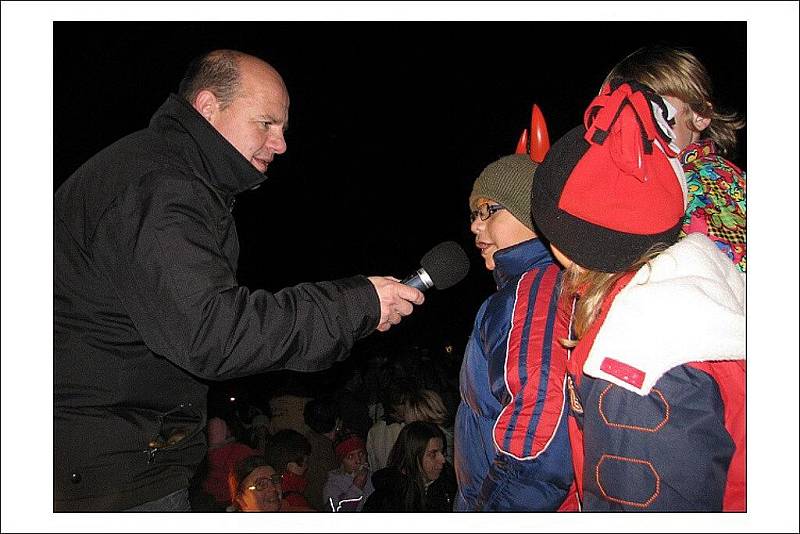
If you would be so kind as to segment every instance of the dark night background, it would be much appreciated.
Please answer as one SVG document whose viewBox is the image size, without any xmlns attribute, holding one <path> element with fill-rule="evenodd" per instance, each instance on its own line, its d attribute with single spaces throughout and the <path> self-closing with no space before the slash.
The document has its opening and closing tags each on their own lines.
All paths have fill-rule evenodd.
<svg viewBox="0 0 800 534">
<path fill-rule="evenodd" d="M 211 22 L 207 23 L 55 22 L 53 26 L 54 78 L 54 189 L 95 152 L 121 137 L 146 126 L 151 115 L 177 85 L 190 58 L 216 48 L 234 48 L 265 58 L 283 75 L 291 98 L 286 152 L 270 166 L 269 179 L 257 190 L 240 195 L 234 211 L 241 243 L 239 279 L 243 285 L 275 291 L 300 282 L 332 279 L 359 273 L 404 276 L 417 268 L 420 257 L 437 242 L 453 238 L 465 248 L 473 264 L 467 279 L 447 291 L 428 291 L 426 303 L 387 334 L 375 333 L 356 345 L 355 353 L 417 345 L 437 351 L 450 342 L 460 358 L 479 304 L 495 289 L 492 278 L 484 268 L 468 228 L 467 198 L 473 181 L 486 164 L 513 151 L 521 131 L 529 125 L 532 103 L 539 104 L 547 121 L 552 142 L 581 121 L 584 110 L 613 64 L 642 45 L 659 42 L 689 48 L 706 64 L 714 81 L 717 103 L 746 114 L 746 22 L 661 23 L 647 22 Z M 745 130 L 733 160 L 746 170 Z"/>
<path fill-rule="evenodd" d="M 798 225 L 798 2 L 790 2 L 114 2 L 3 2 L 2 7 L 2 364 L 2 531 L 89 532 L 132 530 L 152 532 L 271 531 L 651 532 L 656 524 L 646 515 L 494 514 L 405 516 L 398 522 L 379 515 L 305 517 L 297 514 L 264 516 L 217 514 L 115 516 L 53 513 L 49 501 L 52 491 L 52 192 L 84 161 L 115 140 L 142 127 L 177 84 L 190 58 L 217 47 L 236 48 L 264 57 L 284 75 L 292 100 L 287 152 L 270 167 L 270 179 L 258 190 L 241 196 L 235 208 L 242 248 L 240 280 L 251 287 L 275 290 L 291 284 L 359 273 L 407 275 L 430 245 L 453 238 L 465 247 L 473 263 L 467 279 L 449 290 L 430 293 L 416 313 L 386 334 L 375 333 L 358 343 L 350 363 L 371 350 L 451 341 L 461 352 L 479 303 L 494 289 L 468 233 L 466 199 L 474 178 L 487 163 L 510 152 L 529 121 L 532 102 L 542 106 L 553 141 L 576 124 L 607 71 L 627 53 L 659 40 L 693 50 L 711 71 L 718 101 L 747 115 L 751 128 L 740 136 L 740 154 L 732 159 L 748 171 L 750 259 L 747 284 L 748 312 L 748 512 L 743 514 L 671 514 L 657 524 L 674 531 L 797 532 L 797 416 L 797 386 L 782 377 L 797 377 L 798 250 L 792 237 Z M 113 22 L 102 19 L 144 20 L 239 19 L 600 19 L 604 22 Z M 689 316 L 688 328 L 702 328 L 702 319 Z M 674 22 L 607 22 L 636 18 Z"/>
</svg>

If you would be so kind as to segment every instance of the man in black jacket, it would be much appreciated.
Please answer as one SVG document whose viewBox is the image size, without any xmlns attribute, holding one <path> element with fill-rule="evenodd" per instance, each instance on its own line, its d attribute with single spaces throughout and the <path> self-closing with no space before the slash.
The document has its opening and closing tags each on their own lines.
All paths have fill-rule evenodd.
<svg viewBox="0 0 800 534">
<path fill-rule="evenodd" d="M 189 510 L 187 488 L 194 471 L 207 452 L 204 434 L 207 386 L 197 378 L 221 380 L 278 369 L 320 371 L 347 357 L 354 342 L 375 330 L 385 331 L 423 302 L 422 293 L 389 277 L 355 277 L 327 282 L 302 284 L 273 293 L 238 286 L 236 275 L 239 247 L 231 209 L 235 195 L 259 184 L 275 156 L 287 150 L 283 134 L 288 118 L 289 96 L 280 74 L 262 60 L 236 51 L 218 50 L 205 55 L 190 66 L 176 94 L 171 95 L 152 118 L 149 127 L 126 137 L 104 149 L 79 168 L 56 192 L 54 203 L 54 417 L 54 482 L 56 511 Z"/>
</svg>

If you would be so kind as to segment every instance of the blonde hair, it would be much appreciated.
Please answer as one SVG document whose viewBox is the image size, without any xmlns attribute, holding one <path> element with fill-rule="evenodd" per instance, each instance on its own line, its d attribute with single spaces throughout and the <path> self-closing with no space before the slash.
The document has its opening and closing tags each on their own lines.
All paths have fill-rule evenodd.
<svg viewBox="0 0 800 534">
<path fill-rule="evenodd" d="M 404 403 L 403 415 L 406 423 L 417 421 L 424 421 L 441 425 L 445 424 L 448 417 L 448 413 L 443 401 L 438 393 L 429 389 L 424 389 L 407 396 Z"/>
<path fill-rule="evenodd" d="M 687 104 L 690 109 L 702 117 L 711 119 L 709 126 L 699 133 L 701 139 L 711 139 L 723 155 L 734 152 L 737 142 L 736 131 L 745 127 L 745 120 L 737 112 L 725 112 L 717 108 L 713 98 L 712 82 L 708 71 L 696 56 L 686 50 L 661 46 L 642 47 L 630 54 L 616 65 L 607 76 L 603 84 L 628 80 L 633 80 L 646 85 L 660 95 L 678 98 Z M 691 130 L 696 131 L 692 124 L 688 124 Z"/>
<path fill-rule="evenodd" d="M 620 272 L 610 273 L 588 270 L 578 266 L 574 263 L 565 269 L 561 289 L 562 309 L 570 309 L 573 299 L 576 299 L 572 316 L 572 334 L 571 339 L 559 339 L 560 343 L 567 348 L 574 348 L 597 318 L 608 295 L 618 281 L 626 274 L 637 271 L 644 266 L 666 249 L 668 245 L 661 243 L 652 246 L 637 260 L 627 268 Z"/>
</svg>

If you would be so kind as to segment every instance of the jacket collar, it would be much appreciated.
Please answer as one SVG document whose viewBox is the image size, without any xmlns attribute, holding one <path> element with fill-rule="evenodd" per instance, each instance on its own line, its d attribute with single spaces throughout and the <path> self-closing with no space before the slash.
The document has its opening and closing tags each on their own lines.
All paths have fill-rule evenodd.
<svg viewBox="0 0 800 534">
<path fill-rule="evenodd" d="M 681 165 L 686 165 L 697 159 L 712 156 L 716 156 L 716 148 L 712 140 L 708 139 L 707 139 L 688 144 L 678 155 Z"/>
<path fill-rule="evenodd" d="M 534 238 L 506 248 L 499 250 L 494 254 L 495 269 L 493 275 L 498 288 L 500 288 L 533 268 L 541 268 L 554 262 L 546 246 L 538 238 Z"/>
<path fill-rule="evenodd" d="M 227 205 L 231 205 L 234 195 L 253 188 L 265 180 L 266 176 L 253 167 L 218 131 L 181 97 L 175 94 L 171 94 L 155 113 L 150 122 L 150 127 L 166 138 L 171 145 L 176 148 L 197 175 L 221 193 Z"/>
<path fill-rule="evenodd" d="M 734 264 L 705 234 L 692 233 L 680 240 L 639 270 L 611 301 L 608 297 L 604 306 L 608 311 L 603 323 L 596 323 L 598 330 L 583 368 L 584 374 L 606 380 L 640 395 L 648 395 L 659 378 L 674 367 L 691 362 L 745 359 L 745 274 L 737 270 Z M 705 334 L 696 336 L 676 335 L 688 328 L 689 320 Z M 580 344 L 588 342 L 585 335 Z"/>
</svg>

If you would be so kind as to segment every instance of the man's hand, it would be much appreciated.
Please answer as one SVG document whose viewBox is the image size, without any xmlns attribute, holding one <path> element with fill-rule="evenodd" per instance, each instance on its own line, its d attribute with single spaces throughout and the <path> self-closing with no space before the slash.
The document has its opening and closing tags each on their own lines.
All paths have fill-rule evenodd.
<svg viewBox="0 0 800 534">
<path fill-rule="evenodd" d="M 403 317 L 412 313 L 414 304 L 421 305 L 424 301 L 424 296 L 422 292 L 415 288 L 400 283 L 396 277 L 372 276 L 368 278 L 375 287 L 380 301 L 380 317 L 377 331 L 386 332 L 391 326 L 399 323 Z"/>
</svg>

